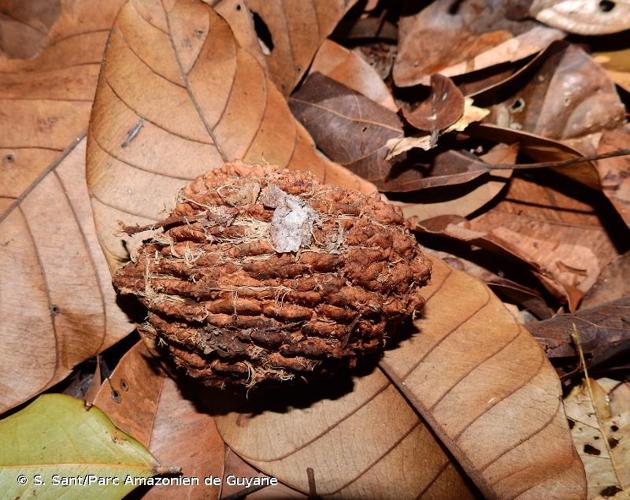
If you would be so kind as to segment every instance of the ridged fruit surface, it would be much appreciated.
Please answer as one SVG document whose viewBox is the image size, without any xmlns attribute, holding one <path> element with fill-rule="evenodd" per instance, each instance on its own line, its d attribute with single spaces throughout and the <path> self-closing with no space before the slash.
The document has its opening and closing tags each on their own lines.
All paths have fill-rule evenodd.
<svg viewBox="0 0 630 500">
<path fill-rule="evenodd" d="M 136 295 L 148 310 L 146 321 L 140 326 L 141 334 L 177 367 L 206 384 L 220 387 L 232 384 L 252 386 L 263 381 L 318 377 L 345 367 L 354 367 L 359 358 L 380 352 L 397 325 L 421 309 L 424 302 L 418 291 L 430 279 L 430 265 L 407 228 L 400 210 L 375 195 L 370 196 L 318 183 L 308 172 L 283 170 L 270 166 L 229 163 L 198 178 L 180 192 L 176 207 L 169 217 L 148 228 L 127 228 L 128 233 L 136 233 L 144 239 L 130 261 L 114 275 L 114 285 L 120 293 Z"/>
</svg>

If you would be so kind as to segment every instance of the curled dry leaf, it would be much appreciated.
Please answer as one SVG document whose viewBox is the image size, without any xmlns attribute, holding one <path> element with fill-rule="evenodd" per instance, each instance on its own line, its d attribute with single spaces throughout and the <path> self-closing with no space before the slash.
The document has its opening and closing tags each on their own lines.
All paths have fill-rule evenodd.
<svg viewBox="0 0 630 500">
<path fill-rule="evenodd" d="M 514 178 L 504 199 L 489 211 L 471 220 L 448 220 L 442 224 L 441 234 L 462 241 L 468 241 L 514 257 L 531 266 L 532 271 L 549 291 L 559 297 L 565 297 L 571 309 L 575 310 L 584 293 L 594 284 L 600 272 L 617 254 L 616 247 L 607 231 L 602 225 L 593 207 L 548 185 L 544 185 L 522 178 Z"/>
<path fill-rule="evenodd" d="M 364 178 L 380 187 L 385 184 L 392 165 L 386 159 L 388 149 L 386 144 L 389 140 L 402 138 L 403 134 L 401 122 L 396 113 L 383 107 L 359 93 L 319 73 L 315 73 L 309 76 L 300 89 L 288 99 L 293 113 L 312 135 L 320 149 L 332 159 Z"/>
<path fill-rule="evenodd" d="M 630 294 L 615 301 L 589 308 L 580 310 L 572 314 L 559 315 L 541 322 L 532 322 L 527 325 L 528 329 L 544 348 L 548 358 L 576 358 L 577 363 L 578 353 L 572 337 L 574 327 L 578 330 L 581 346 L 585 355 L 589 357 L 589 366 L 601 365 L 609 359 L 615 356 L 630 352 Z"/>
<path fill-rule="evenodd" d="M 451 0 L 438 0 L 418 12 L 417 6 L 412 13 L 403 13 L 399 22 L 400 35 L 397 56 L 393 74 L 396 84 L 403 87 L 419 84 L 428 84 L 430 75 L 437 73 L 447 76 L 459 75 L 503 63 L 516 61 L 542 50 L 553 41 L 564 37 L 563 32 L 545 27 L 534 21 L 512 21 L 506 15 L 511 3 L 497 0 L 485 0 L 481 2 L 458 2 L 454 4 Z"/>
<path fill-rule="evenodd" d="M 619 32 L 630 29 L 630 4 L 625 0 L 611 1 L 589 0 L 534 0 L 531 5 L 529 11 L 538 20 L 548 25 L 570 33 L 585 35 L 601 35 Z"/>
<path fill-rule="evenodd" d="M 580 137 L 607 128 L 614 128 L 623 121 L 625 114 L 624 106 L 616 92 L 614 85 L 603 70 L 586 52 L 574 45 L 557 45 L 555 50 L 551 50 L 536 72 L 517 76 L 507 81 L 503 85 L 520 83 L 520 89 L 503 102 L 492 107 L 490 116 L 485 120 L 501 127 L 527 131 L 551 139 L 562 140 Z M 528 77 L 523 83 L 523 77 Z"/>
<path fill-rule="evenodd" d="M 348 10 L 355 4 L 357 0 L 246 0 L 247 6 L 264 27 L 259 27 L 259 37 L 265 45 L 266 58 L 271 79 L 284 95 L 289 95 L 305 73 L 320 46 Z"/>
<path fill-rule="evenodd" d="M 621 298 L 626 295 L 630 295 L 630 252 L 627 252 L 611 261 L 602 271 L 599 275 L 595 284 L 591 287 L 581 303 L 582 308 L 592 307 L 604 304 Z"/>
<path fill-rule="evenodd" d="M 591 379 L 574 388 L 564 401 L 564 405 L 567 416 L 572 424 L 571 431 L 576 447 L 585 467 L 588 487 L 588 498 L 608 498 L 622 491 L 622 497 L 630 491 L 630 384 L 603 378 L 598 380 Z"/>
<path fill-rule="evenodd" d="M 406 120 L 417 129 L 437 133 L 437 131 L 445 129 L 452 125 L 461 118 L 464 112 L 465 99 L 462 93 L 453 82 L 450 78 L 444 76 L 439 74 L 432 74 L 430 82 L 431 86 L 431 95 L 412 110 L 403 108 L 403 114 Z"/>
<path fill-rule="evenodd" d="M 204 485 L 203 478 L 210 476 L 221 477 L 223 473 L 224 443 L 217 431 L 212 417 L 196 408 L 195 404 L 184 397 L 180 392 L 175 381 L 164 374 L 148 360 L 150 356 L 143 343 L 139 342 L 125 354 L 112 374 L 102 385 L 92 403 L 105 412 L 117 427 L 125 431 L 147 447 L 163 466 L 181 470 L 184 476 L 201 478 L 201 485 L 152 487 L 142 498 L 155 499 L 166 499 L 184 495 L 191 499 L 219 498 L 219 487 Z"/>
<path fill-rule="evenodd" d="M 452 269 L 433 257 L 432 283 L 422 291 L 427 300 L 424 317 L 415 322 L 421 332 L 402 342 L 399 348 L 387 351 L 380 365 L 390 378 L 420 412 L 487 498 L 539 498 L 551 491 L 562 491 L 563 498 L 583 498 L 585 487 L 583 469 L 572 445 L 560 401 L 560 386 L 554 371 L 540 347 L 485 285 L 462 272 Z"/>
<path fill-rule="evenodd" d="M 471 183 L 479 176 L 475 166 L 470 164 L 470 159 L 466 159 L 457 161 L 453 152 L 448 153 L 444 167 L 437 163 L 440 167 L 438 172 L 433 172 L 434 177 L 426 177 L 427 187 L 439 187 L 440 191 L 437 196 L 431 197 L 425 192 L 421 203 L 413 202 L 397 202 L 406 217 L 410 219 L 412 223 L 444 215 L 457 215 L 463 217 L 476 211 L 497 196 L 506 185 L 513 171 L 506 169 L 485 171 L 480 175 L 488 175 L 488 181 L 477 184 Z M 518 150 L 515 146 L 498 146 L 479 158 L 488 164 L 497 163 L 514 163 Z M 463 192 L 458 189 L 450 193 L 444 191 L 455 179 L 469 183 Z M 410 179 L 412 170 L 400 177 L 399 181 Z M 460 172 L 453 172 L 452 168 L 459 168 Z"/>
<path fill-rule="evenodd" d="M 126 335 L 131 329 L 126 317 L 118 307 L 106 263 L 98 244 L 85 183 L 85 139 L 40 173 L 36 181 L 29 184 L 16 173 L 17 180 L 25 184 L 19 192 L 11 192 L 20 182 L 2 184 L 0 215 L 0 300 L 0 335 L 3 347 L 0 351 L 0 413 L 30 398 L 66 377 L 77 364 L 108 347 Z M 27 151 L 16 149 L 15 162 L 21 164 L 28 156 Z M 11 163 L 7 170 L 15 168 Z"/>
<path fill-rule="evenodd" d="M 340 498 L 429 498 L 442 497 L 447 494 L 460 498 L 470 498 L 472 494 L 457 469 L 442 449 L 431 432 L 379 369 L 369 375 L 355 379 L 352 391 L 333 399 L 323 399 L 305 408 L 292 408 L 285 412 L 271 411 L 248 413 L 246 408 L 216 418 L 218 429 L 228 445 L 245 460 L 265 473 L 274 476 L 287 485 L 306 494 Z"/>
<path fill-rule="evenodd" d="M 198 175 L 231 159 L 270 163 L 291 168 L 309 169 L 320 179 L 367 191 L 374 190 L 373 186 L 317 154 L 308 133 L 294 120 L 282 95 L 266 77 L 264 70 L 256 59 L 239 46 L 228 23 L 210 7 L 199 1 L 176 1 L 164 5 L 157 0 L 140 1 L 132 0 L 122 8 L 112 31 L 93 109 L 88 138 L 88 184 L 91 191 L 95 220 L 108 261 L 114 267 L 128 255 L 117 233 L 117 220 L 145 225 L 159 218 L 161 212 L 173 206 L 178 189 Z"/>
<path fill-rule="evenodd" d="M 347 49 L 330 40 L 325 40 L 319 49 L 308 73 L 312 74 L 318 72 L 362 94 L 368 98 L 393 112 L 397 112 L 398 108 L 394 101 L 390 91 L 374 68 L 363 58 L 360 51 Z"/>
</svg>

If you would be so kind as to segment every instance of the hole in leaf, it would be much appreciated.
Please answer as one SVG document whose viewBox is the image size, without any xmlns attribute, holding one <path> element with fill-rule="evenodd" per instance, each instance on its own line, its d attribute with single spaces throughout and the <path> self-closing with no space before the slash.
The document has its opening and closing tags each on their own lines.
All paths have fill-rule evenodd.
<svg viewBox="0 0 630 500">
<path fill-rule="evenodd" d="M 454 0 L 449 7 L 447 12 L 451 15 L 457 15 L 461 6 L 463 2 L 463 0 Z"/>
<path fill-rule="evenodd" d="M 112 388 L 111 391 L 111 397 L 116 403 L 120 403 L 121 402 L 121 398 L 120 393 L 116 390 Z"/>
<path fill-rule="evenodd" d="M 120 386 L 123 391 L 126 392 L 129 390 L 129 386 L 125 379 L 121 378 L 120 381 Z"/>
<path fill-rule="evenodd" d="M 274 50 L 274 45 L 271 33 L 268 26 L 259 14 L 253 11 L 252 12 L 255 30 L 263 51 L 266 55 L 270 54 Z"/>
<path fill-rule="evenodd" d="M 512 104 L 510 108 L 512 112 L 519 112 L 523 110 L 525 106 L 525 101 L 521 98 L 517 98 Z"/>
<path fill-rule="evenodd" d="M 615 7 L 616 6 L 615 2 L 608 0 L 603 0 L 599 2 L 599 7 L 602 12 L 608 12 L 612 11 Z"/>
<path fill-rule="evenodd" d="M 585 444 L 583 448 L 584 452 L 591 455 L 600 455 L 601 453 L 601 451 L 593 446 L 589 444 Z"/>
<path fill-rule="evenodd" d="M 5 155 L 4 158 L 5 161 L 10 163 L 15 161 L 15 156 L 13 153 L 9 153 Z"/>
</svg>

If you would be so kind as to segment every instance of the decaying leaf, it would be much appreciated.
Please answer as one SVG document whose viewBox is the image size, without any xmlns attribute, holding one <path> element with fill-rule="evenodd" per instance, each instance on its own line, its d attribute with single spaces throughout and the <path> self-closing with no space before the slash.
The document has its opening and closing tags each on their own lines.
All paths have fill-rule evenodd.
<svg viewBox="0 0 630 500">
<path fill-rule="evenodd" d="M 581 303 L 581 307 L 585 308 L 598 306 L 621 298 L 630 294 L 630 252 L 626 252 L 610 262 L 600 273 L 596 282 L 589 290 Z"/>
<path fill-rule="evenodd" d="M 105 349 L 126 335 L 132 328 L 124 314 L 118 307 L 106 263 L 98 244 L 85 183 L 85 139 L 69 149 L 59 161 L 54 161 L 35 181 L 9 196 L 1 197 L 0 220 L 0 332 L 2 343 L 0 350 L 0 413 L 30 398 L 66 377 L 78 363 Z M 21 165 L 30 155 L 18 148 L 15 162 Z M 19 182 L 2 183 L 2 190 L 18 188 Z M 18 180 L 22 181 L 21 170 L 16 169 Z M 15 168 L 11 161 L 7 170 Z"/>
<path fill-rule="evenodd" d="M 378 104 L 359 93 L 319 73 L 315 73 L 309 76 L 300 89 L 289 98 L 289 103 L 294 114 L 312 135 L 320 149 L 333 160 L 348 168 L 355 173 L 380 187 L 385 183 L 391 168 L 390 162 L 386 160 L 388 149 L 386 142 L 403 138 L 402 124 L 396 113 Z"/>
<path fill-rule="evenodd" d="M 419 83 L 428 84 L 430 75 L 440 73 L 445 76 L 455 76 L 506 62 L 513 62 L 542 50 L 553 41 L 564 37 L 563 32 L 545 27 L 531 20 L 513 21 L 506 15 L 511 3 L 498 0 L 485 0 L 478 2 L 453 2 L 449 0 L 438 0 L 425 7 L 419 3 L 410 7 L 411 12 L 403 12 L 399 22 L 400 33 L 397 58 L 393 73 L 396 84 L 400 86 L 411 86 Z"/>
<path fill-rule="evenodd" d="M 371 185 L 315 153 L 310 137 L 293 118 L 282 95 L 267 78 L 258 61 L 238 45 L 227 22 L 210 7 L 200 1 L 179 1 L 163 4 L 157 0 L 145 1 L 132 0 L 122 8 L 112 31 L 93 109 L 88 139 L 88 180 L 97 228 L 110 266 L 115 267 L 128 256 L 118 234 L 118 220 L 145 225 L 159 218 L 161 212 L 173 206 L 178 189 L 198 175 L 232 158 L 311 170 L 317 177 L 358 189 L 373 190 Z"/>
<path fill-rule="evenodd" d="M 305 407 L 294 407 L 286 411 L 256 411 L 245 406 L 216 418 L 218 429 L 228 445 L 245 460 L 268 475 L 274 476 L 287 485 L 305 494 L 343 498 L 432 498 L 450 495 L 460 498 L 470 498 L 472 494 L 458 471 L 428 429 L 381 371 L 377 370 L 368 375 L 355 379 L 353 386 L 344 390 L 345 394 L 329 396 Z M 291 405 L 291 400 L 284 399 L 282 403 Z"/>
<path fill-rule="evenodd" d="M 575 387 L 564 401 L 564 405 L 567 416 L 572 425 L 571 432 L 577 449 L 586 471 L 588 490 L 588 498 L 606 498 L 625 491 L 626 496 L 630 491 L 630 384 L 609 379 L 589 380 L 579 386 Z"/>
<path fill-rule="evenodd" d="M 216 499 L 219 495 L 219 487 L 215 485 L 203 485 L 203 478 L 211 476 L 221 477 L 223 473 L 224 443 L 218 434 L 212 417 L 198 409 L 193 402 L 185 398 L 180 392 L 175 381 L 164 374 L 155 363 L 142 343 L 138 342 L 122 358 L 110 378 L 104 381 L 93 402 L 95 406 L 103 410 L 116 425 L 146 446 L 161 463 L 180 469 L 184 476 L 201 478 L 201 485 L 153 487 L 143 498 L 154 499 L 166 499 L 184 495 L 189 499 L 211 498 Z"/>
<path fill-rule="evenodd" d="M 412 110 L 403 108 L 403 114 L 406 120 L 417 129 L 436 133 L 451 126 L 463 116 L 465 100 L 463 95 L 450 78 L 444 76 L 439 74 L 432 74 L 430 82 L 431 84 L 431 95 Z"/>
<path fill-rule="evenodd" d="M 259 24 L 259 37 L 265 45 L 266 58 L 271 78 L 285 96 L 290 94 L 308 68 L 315 54 L 324 40 L 329 35 L 346 12 L 355 4 L 357 0 L 246 0 L 247 7 L 253 12 Z M 261 36 L 261 32 L 266 32 L 266 36 Z"/>
<path fill-rule="evenodd" d="M 530 7 L 530 13 L 538 20 L 550 26 L 572 33 L 584 35 L 599 35 L 619 32 L 630 29 L 630 4 L 625 0 L 610 1 L 590 0 L 534 0 Z"/>
<path fill-rule="evenodd" d="M 525 329 L 519 324 L 485 285 L 462 272 L 453 270 L 437 259 L 433 259 L 432 283 L 422 291 L 427 299 L 424 317 L 415 322 L 421 332 L 402 342 L 399 348 L 388 351 L 380 364 L 391 379 L 423 416 L 481 490 L 486 497 L 511 498 L 539 498 L 551 491 L 561 491 L 563 498 L 582 498 L 585 490 L 584 472 L 571 442 L 561 404 L 558 380 L 543 351 Z"/>
<path fill-rule="evenodd" d="M 360 93 L 384 107 L 394 112 L 398 112 L 398 107 L 395 103 L 390 91 L 374 68 L 360 55 L 360 51 L 347 49 L 330 40 L 325 40 L 319 48 L 309 72 L 312 74 L 318 72 Z"/>
<path fill-rule="evenodd" d="M 612 238 L 602 225 L 593 207 L 566 194 L 549 184 L 536 183 L 524 178 L 513 178 L 504 199 L 489 211 L 469 221 L 463 220 L 446 221 L 441 234 L 463 241 L 472 241 L 480 245 L 489 245 L 493 250 L 512 255 L 521 261 L 530 265 L 533 272 L 550 292 L 568 299 L 571 310 L 575 310 L 581 298 L 595 282 L 600 272 L 618 253 Z"/>
<path fill-rule="evenodd" d="M 578 330 L 581 346 L 590 366 L 597 366 L 616 356 L 621 356 L 625 353 L 630 353 L 630 294 L 620 299 L 594 307 L 580 310 L 572 314 L 559 315 L 545 321 L 528 323 L 527 328 L 543 346 L 548 357 L 555 358 L 577 358 L 578 354 L 573 338 L 574 328 Z"/>
<path fill-rule="evenodd" d="M 47 394 L 40 397 L 24 409 L 0 421 L 0 439 L 2 443 L 2 452 L 0 456 L 0 489 L 7 498 L 58 498 L 62 497 L 118 499 L 131 491 L 137 486 L 125 482 L 127 476 L 141 480 L 159 473 L 157 461 L 141 444 L 115 427 L 103 412 L 95 408 L 86 410 L 82 401 L 65 395 Z M 90 475 L 99 478 L 117 478 L 117 483 L 93 484 L 76 484 L 79 479 Z M 61 484 L 53 484 L 54 475 Z M 35 478 L 37 474 L 42 482 L 38 484 Z M 72 479 L 76 480 L 75 484 L 69 484 Z"/>
<path fill-rule="evenodd" d="M 501 127 L 527 131 L 547 138 L 561 140 L 579 137 L 608 128 L 613 128 L 622 122 L 625 113 L 623 105 L 605 71 L 590 58 L 588 54 L 576 46 L 568 45 L 551 52 L 537 71 L 507 100 L 492 107 L 492 112 L 486 120 Z"/>
</svg>

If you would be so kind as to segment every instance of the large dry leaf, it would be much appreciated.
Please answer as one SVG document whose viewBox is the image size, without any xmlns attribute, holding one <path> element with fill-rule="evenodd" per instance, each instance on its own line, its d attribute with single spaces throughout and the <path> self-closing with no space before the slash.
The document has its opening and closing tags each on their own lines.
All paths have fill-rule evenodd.
<svg viewBox="0 0 630 500">
<path fill-rule="evenodd" d="M 530 7 L 530 13 L 540 21 L 559 29 L 572 33 L 584 35 L 599 35 L 619 32 L 630 29 L 630 4 L 625 0 L 610 1 L 592 0 L 534 0 Z"/>
<path fill-rule="evenodd" d="M 500 0 L 467 1 L 454 3 L 450 0 L 439 0 L 417 12 L 423 4 L 412 5 L 413 12 L 403 14 L 400 19 L 399 47 L 393 74 L 396 84 L 400 86 L 411 86 L 419 83 L 428 84 L 430 75 L 440 73 L 445 76 L 454 76 L 485 68 L 502 63 L 516 61 L 542 50 L 554 40 L 562 38 L 563 33 L 529 20 L 519 22 L 510 20 L 506 15 L 510 3 Z"/>
<path fill-rule="evenodd" d="M 86 0 L 78 3 L 70 0 L 62 0 L 61 13 L 48 34 L 46 47 L 36 58 L 26 60 L 10 59 L 0 53 L 0 156 L 3 160 L 0 172 L 1 195 L 17 197 L 63 152 L 74 139 L 85 131 L 96 86 L 99 68 L 109 29 L 122 0 L 103 3 L 96 0 Z"/>
<path fill-rule="evenodd" d="M 468 498 L 471 494 L 458 471 L 440 446 L 431 432 L 379 369 L 371 374 L 355 379 L 353 391 L 334 399 L 323 399 L 305 408 L 294 407 L 285 412 L 269 411 L 246 414 L 248 407 L 215 418 L 220 432 L 228 445 L 245 460 L 265 473 L 276 477 L 289 486 L 304 493 L 336 498 Z"/>
<path fill-rule="evenodd" d="M 267 51 L 266 58 L 271 78 L 284 95 L 289 95 L 305 73 L 321 44 L 333 30 L 346 12 L 355 4 L 357 0 L 245 0 L 248 7 L 264 24 L 271 41 L 271 46 L 267 43 Z"/>
<path fill-rule="evenodd" d="M 88 179 L 96 223 L 106 255 L 112 267 L 128 256 L 118 234 L 118 220 L 144 225 L 158 218 L 161 212 L 174 204 L 177 191 L 188 181 L 227 160 L 238 159 L 311 170 L 321 180 L 369 191 L 375 189 L 371 185 L 317 154 L 308 133 L 294 120 L 282 95 L 266 77 L 263 68 L 255 58 L 239 46 L 228 23 L 210 7 L 200 1 L 185 0 L 162 3 L 157 0 L 132 0 L 123 7 L 114 26 L 102 70 L 92 115 L 88 139 Z"/>
<path fill-rule="evenodd" d="M 399 348 L 387 352 L 381 366 L 423 416 L 488 498 L 583 498 L 585 489 L 584 471 L 572 444 L 560 399 L 560 384 L 543 351 L 525 329 L 517 323 L 498 298 L 482 283 L 460 271 L 453 270 L 433 257 L 432 282 L 423 293 L 427 299 L 424 317 L 416 322 L 420 333 L 403 342 Z"/>
<path fill-rule="evenodd" d="M 142 498 L 165 499 L 183 495 L 190 499 L 207 498 L 218 498 L 220 487 L 204 485 L 203 478 L 211 476 L 223 477 L 224 444 L 217 431 L 212 417 L 197 409 L 194 403 L 183 396 L 173 379 L 167 377 L 156 367 L 152 366 L 149 353 L 142 343 L 138 342 L 124 356 L 110 377 L 102 385 L 92 404 L 103 410 L 116 426 L 129 434 L 146 446 L 164 467 L 179 468 L 184 476 L 200 478 L 200 485 L 154 487 Z"/>
<path fill-rule="evenodd" d="M 630 491 L 630 384 L 603 378 L 598 380 L 589 379 L 580 386 L 575 387 L 564 401 L 565 411 L 572 424 L 571 433 L 586 470 L 588 487 L 588 498 L 609 498 L 622 491 L 620 498 L 627 498 Z"/>
<path fill-rule="evenodd" d="M 85 139 L 65 153 L 60 162 L 54 162 L 33 182 L 16 192 L 11 192 L 17 182 L 2 184 L 0 215 L 0 346 L 0 412 L 28 399 L 66 377 L 75 365 L 108 347 L 131 331 L 126 317 L 118 308 L 106 263 L 98 244 L 85 183 Z M 17 155 L 25 154 L 20 150 Z"/>
<path fill-rule="evenodd" d="M 387 86 L 377 72 L 360 54 L 358 50 L 349 50 L 330 40 L 324 40 L 314 59 L 309 72 L 311 74 L 318 72 L 362 94 L 373 101 L 394 112 L 399 110 Z"/>
<path fill-rule="evenodd" d="M 332 159 L 364 178 L 382 188 L 386 188 L 387 181 L 392 165 L 386 158 L 388 150 L 387 141 L 393 139 L 401 139 L 403 135 L 402 124 L 396 113 L 378 104 L 357 92 L 320 73 L 311 74 L 298 91 L 288 99 L 292 112 L 311 134 L 319 148 Z"/>
</svg>

